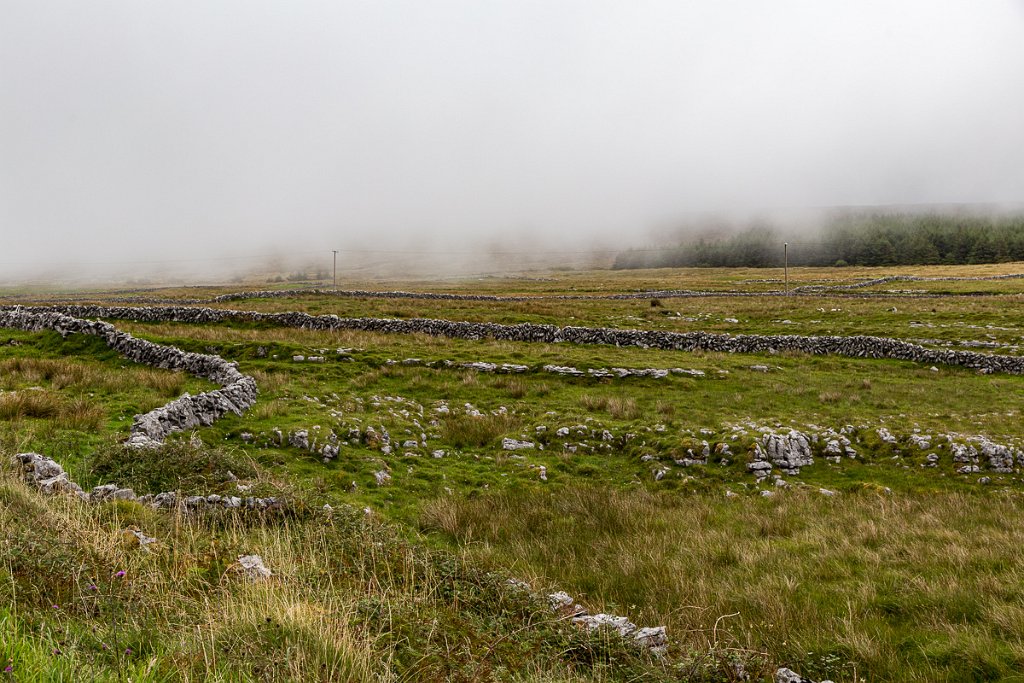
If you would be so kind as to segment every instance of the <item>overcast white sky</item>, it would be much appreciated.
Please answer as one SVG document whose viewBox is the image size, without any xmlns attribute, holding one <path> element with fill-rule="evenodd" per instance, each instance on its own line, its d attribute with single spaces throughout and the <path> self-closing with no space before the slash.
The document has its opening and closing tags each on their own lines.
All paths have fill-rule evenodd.
<svg viewBox="0 0 1024 683">
<path fill-rule="evenodd" d="M 272 246 L 281 253 L 360 248 L 445 250 L 517 236 L 556 248 L 608 235 L 641 242 L 651 228 L 691 212 L 713 209 L 932 202 L 1019 202 L 1024 200 L 1024 3 L 1019 0 L 795 0 L 637 1 L 267 1 L 5 0 L 0 9 L 0 268 L 9 272 L 34 263 L 117 263 L 247 255 Z M 191 239 L 205 247 L 197 257 L 184 246 Z"/>
</svg>

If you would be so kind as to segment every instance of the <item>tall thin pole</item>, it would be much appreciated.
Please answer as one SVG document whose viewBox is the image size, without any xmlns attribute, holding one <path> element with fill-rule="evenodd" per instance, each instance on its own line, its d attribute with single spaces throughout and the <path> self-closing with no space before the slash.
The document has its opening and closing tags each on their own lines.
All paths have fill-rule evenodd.
<svg viewBox="0 0 1024 683">
<path fill-rule="evenodd" d="M 337 287 L 337 270 L 336 261 L 338 250 L 332 250 L 333 254 L 333 287 L 336 291 Z"/>
<path fill-rule="evenodd" d="M 788 243 L 784 243 L 784 272 L 785 292 L 788 296 Z"/>
</svg>

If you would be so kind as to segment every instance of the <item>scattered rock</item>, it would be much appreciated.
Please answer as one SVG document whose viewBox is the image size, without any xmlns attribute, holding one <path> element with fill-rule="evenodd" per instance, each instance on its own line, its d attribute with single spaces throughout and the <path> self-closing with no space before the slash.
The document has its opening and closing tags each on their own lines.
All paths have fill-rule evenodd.
<svg viewBox="0 0 1024 683">
<path fill-rule="evenodd" d="M 141 548 L 147 550 L 152 550 L 158 542 L 155 537 L 149 537 L 136 527 L 129 527 L 123 531 L 124 537 L 131 543 L 136 544 Z"/>
<path fill-rule="evenodd" d="M 263 560 L 258 554 L 247 555 L 239 556 L 237 561 L 239 572 L 248 579 L 252 581 L 260 581 L 268 579 L 272 576 L 272 572 L 265 564 Z"/>
<path fill-rule="evenodd" d="M 288 441 L 291 446 L 304 450 L 309 450 L 309 437 L 308 430 L 304 429 L 300 429 L 289 433 Z"/>
</svg>

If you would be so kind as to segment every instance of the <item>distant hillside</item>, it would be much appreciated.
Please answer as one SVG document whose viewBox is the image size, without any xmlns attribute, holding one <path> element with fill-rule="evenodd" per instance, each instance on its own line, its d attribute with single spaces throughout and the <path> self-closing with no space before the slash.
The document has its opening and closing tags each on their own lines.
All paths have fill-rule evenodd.
<svg viewBox="0 0 1024 683">
<path fill-rule="evenodd" d="M 794 234 L 773 225 L 752 225 L 738 232 L 687 238 L 675 245 L 661 249 L 636 249 L 623 252 L 616 257 L 613 269 L 672 267 L 778 267 L 783 263 L 783 243 L 789 242 L 789 264 L 799 266 L 824 266 L 843 265 L 876 266 L 940 264 L 970 264 L 1024 261 L 1024 214 L 1008 215 L 956 215 L 908 213 L 873 213 L 845 215 L 831 218 L 817 231 Z"/>
</svg>

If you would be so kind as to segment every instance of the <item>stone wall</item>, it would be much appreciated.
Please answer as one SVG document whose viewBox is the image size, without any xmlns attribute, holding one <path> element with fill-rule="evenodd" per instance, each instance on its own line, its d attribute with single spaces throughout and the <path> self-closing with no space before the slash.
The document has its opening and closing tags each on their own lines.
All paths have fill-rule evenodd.
<svg viewBox="0 0 1024 683">
<path fill-rule="evenodd" d="M 185 352 L 172 346 L 163 345 L 136 338 L 127 333 L 119 331 L 109 323 L 80 319 L 54 309 L 40 309 L 15 308 L 0 310 L 0 327 L 30 331 L 53 330 L 64 336 L 71 334 L 86 334 L 100 337 L 111 348 L 133 361 L 161 369 L 181 370 L 221 385 L 219 389 L 193 396 L 187 394 L 148 413 L 135 416 L 129 440 L 129 444 L 142 446 L 161 442 L 172 432 L 209 425 L 228 412 L 240 415 L 256 402 L 257 387 L 254 379 L 239 372 L 235 365 L 218 356 Z"/>
<path fill-rule="evenodd" d="M 288 298 L 306 295 L 351 298 L 380 298 L 473 301 L 587 300 L 624 300 L 662 298 L 685 298 L 715 296 L 747 297 L 752 296 L 785 296 L 786 292 L 779 290 L 757 291 L 717 290 L 654 290 L 614 294 L 548 295 L 528 295 L 512 296 L 426 292 L 359 290 L 346 290 L 311 288 L 307 289 L 261 290 L 230 293 L 214 297 L 211 302 L 216 303 L 249 299 Z M 805 285 L 792 288 L 789 294 L 832 292 L 860 289 L 895 282 L 972 281 L 1005 280 L 1024 278 L 1024 274 L 1016 273 L 988 276 L 960 276 L 928 277 L 909 275 L 894 275 L 842 285 Z"/>
<path fill-rule="evenodd" d="M 290 289 L 286 290 L 268 290 L 231 293 L 217 296 L 210 300 L 214 303 L 250 299 L 293 298 L 299 296 L 333 296 L 345 298 L 380 298 L 434 300 L 513 302 L 540 300 L 624 300 L 662 298 L 689 298 L 721 295 L 726 296 L 748 296 L 781 295 L 782 292 L 701 291 L 695 290 L 658 290 L 613 294 L 573 295 L 526 295 L 514 296 L 425 292 L 321 289 Z"/>
<path fill-rule="evenodd" d="M 732 335 L 722 333 L 680 332 L 582 327 L 561 327 L 552 325 L 477 323 L 432 319 L 341 318 L 334 315 L 315 316 L 298 312 L 268 313 L 196 307 L 123 307 L 66 305 L 45 307 L 27 307 L 21 310 L 39 313 L 55 312 L 78 317 L 127 319 L 142 322 L 173 322 L 195 324 L 242 322 L 316 330 L 351 330 L 395 334 L 421 334 L 471 340 L 490 338 L 503 341 L 552 343 L 601 344 L 683 351 L 710 351 L 730 353 L 763 353 L 789 351 L 818 355 L 832 355 L 859 358 L 904 360 L 929 365 L 961 366 L 989 373 L 1024 375 L 1024 357 L 997 355 L 950 349 L 930 349 L 898 339 L 869 336 Z"/>
<path fill-rule="evenodd" d="M 1019 279 L 1024 278 L 1024 274 L 1015 273 L 987 276 L 952 276 L 930 277 L 907 275 L 892 275 L 850 284 L 836 285 L 807 285 L 794 288 L 793 292 L 808 292 L 837 291 L 857 289 L 896 282 L 924 282 L 993 281 Z"/>
</svg>

